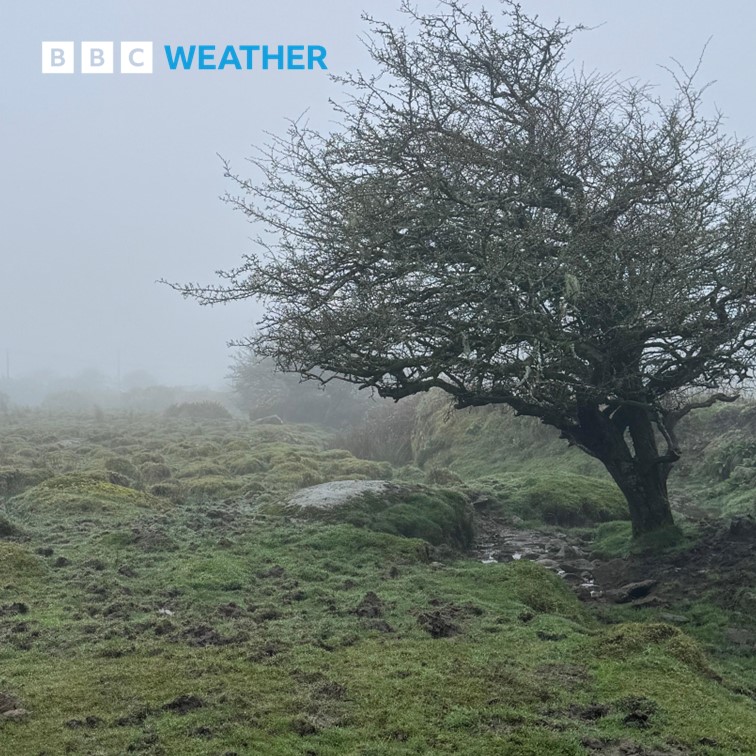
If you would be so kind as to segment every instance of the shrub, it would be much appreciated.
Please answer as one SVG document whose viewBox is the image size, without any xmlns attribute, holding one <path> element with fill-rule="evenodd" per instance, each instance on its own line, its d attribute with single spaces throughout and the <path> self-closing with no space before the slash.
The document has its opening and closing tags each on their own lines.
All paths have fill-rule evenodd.
<svg viewBox="0 0 756 756">
<path fill-rule="evenodd" d="M 132 462 L 125 458 L 121 457 L 113 457 L 105 460 L 104 466 L 106 470 L 117 473 L 123 476 L 133 482 L 139 482 L 141 477 L 138 469 Z"/>
<path fill-rule="evenodd" d="M 167 408 L 164 413 L 167 418 L 186 418 L 194 420 L 228 420 L 233 418 L 224 406 L 218 402 L 209 400 L 194 402 L 185 402 L 174 404 Z"/>
<path fill-rule="evenodd" d="M 166 464 L 158 462 L 147 462 L 141 466 L 141 476 L 144 481 L 148 483 L 154 483 L 171 478 L 171 470 Z"/>
<path fill-rule="evenodd" d="M 0 513 L 0 538 L 13 538 L 22 535 L 22 531 L 11 521 L 6 517 Z"/>
</svg>

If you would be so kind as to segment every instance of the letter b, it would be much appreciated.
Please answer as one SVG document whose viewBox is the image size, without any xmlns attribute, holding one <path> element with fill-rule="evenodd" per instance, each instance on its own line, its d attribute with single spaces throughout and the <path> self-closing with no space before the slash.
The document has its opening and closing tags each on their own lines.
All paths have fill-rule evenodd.
<svg viewBox="0 0 756 756">
<path fill-rule="evenodd" d="M 114 45 L 112 41 L 88 41 L 81 43 L 81 71 L 86 74 L 93 73 L 105 73 L 112 74 L 114 70 Z"/>
<path fill-rule="evenodd" d="M 70 74 L 74 73 L 74 48 L 75 46 L 73 41 L 42 41 L 42 74 L 63 73 Z"/>
</svg>

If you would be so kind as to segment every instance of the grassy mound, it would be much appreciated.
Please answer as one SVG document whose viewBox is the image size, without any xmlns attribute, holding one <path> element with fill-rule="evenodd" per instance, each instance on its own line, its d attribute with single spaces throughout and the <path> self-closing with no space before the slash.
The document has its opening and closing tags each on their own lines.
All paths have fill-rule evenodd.
<svg viewBox="0 0 756 756">
<path fill-rule="evenodd" d="M 17 581 L 40 576 L 45 573 L 45 565 L 41 560 L 19 545 L 11 543 L 0 543 L 0 575 L 4 581 Z"/>
<path fill-rule="evenodd" d="M 457 492 L 445 489 L 403 485 L 394 486 L 381 493 L 365 492 L 347 502 L 332 507 L 283 509 L 289 513 L 294 512 L 299 516 L 335 523 L 345 523 L 379 532 L 411 538 L 421 539 L 437 546 L 444 544 L 463 549 L 470 547 L 474 539 L 473 520 L 473 510 L 466 497 Z"/>
<path fill-rule="evenodd" d="M 513 561 L 506 565 L 506 570 L 502 572 L 502 577 L 505 582 L 504 590 L 517 600 L 535 612 L 557 615 L 585 623 L 587 615 L 573 592 L 568 589 L 565 583 L 552 572 L 528 560 Z"/>
<path fill-rule="evenodd" d="M 165 505 L 158 499 L 143 492 L 108 482 L 93 474 L 72 473 L 51 478 L 25 492 L 15 499 L 14 504 L 20 504 L 29 512 L 46 512 L 58 510 L 64 513 L 80 513 L 114 512 L 134 508 L 160 508 Z"/>
<path fill-rule="evenodd" d="M 518 516 L 526 520 L 537 520 L 549 524 L 563 526 L 581 526 L 617 520 L 627 520 L 629 516 L 626 503 L 620 491 L 613 482 L 582 475 L 557 472 L 545 472 L 538 475 L 512 475 L 481 479 L 479 483 L 482 488 L 491 493 L 496 501 L 492 506 L 504 514 Z"/>
<path fill-rule="evenodd" d="M 632 655 L 647 655 L 655 651 L 668 655 L 696 671 L 710 674 L 710 669 L 703 651 L 695 641 L 676 627 L 663 623 L 631 623 L 621 624 L 608 630 L 599 640 L 597 649 L 599 654 L 616 659 L 625 659 Z"/>
<path fill-rule="evenodd" d="M 14 496 L 30 487 L 39 483 L 48 477 L 49 473 L 39 469 L 35 470 L 20 468 L 0 468 L 0 497 L 7 496 Z"/>
</svg>

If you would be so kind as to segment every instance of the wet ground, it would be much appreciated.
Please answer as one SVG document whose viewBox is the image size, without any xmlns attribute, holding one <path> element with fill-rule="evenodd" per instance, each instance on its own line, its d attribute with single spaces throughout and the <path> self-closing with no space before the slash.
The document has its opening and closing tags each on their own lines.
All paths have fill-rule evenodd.
<svg viewBox="0 0 756 756">
<path fill-rule="evenodd" d="M 722 520 L 699 524 L 699 535 L 687 548 L 663 553 L 651 552 L 622 559 L 600 560 L 592 556 L 590 536 L 580 537 L 572 533 L 520 528 L 479 511 L 476 519 L 477 539 L 472 554 L 486 564 L 523 559 L 533 560 L 562 577 L 584 601 L 602 603 L 623 603 L 638 607 L 655 607 L 662 609 L 694 602 L 706 596 L 724 608 L 734 610 L 752 618 L 756 615 L 756 523 L 752 518 L 737 518 L 728 523 Z M 756 622 L 732 632 L 744 644 L 756 648 Z M 675 614 L 662 614 L 659 618 L 672 622 L 685 622 L 686 618 Z"/>
<path fill-rule="evenodd" d="M 518 528 L 483 513 L 478 513 L 476 520 L 477 536 L 473 554 L 484 563 L 506 562 L 523 559 L 534 561 L 559 575 L 585 599 L 600 598 L 603 590 L 596 582 L 594 572 L 597 563 L 590 560 L 590 544 L 564 532 L 549 532 Z"/>
</svg>

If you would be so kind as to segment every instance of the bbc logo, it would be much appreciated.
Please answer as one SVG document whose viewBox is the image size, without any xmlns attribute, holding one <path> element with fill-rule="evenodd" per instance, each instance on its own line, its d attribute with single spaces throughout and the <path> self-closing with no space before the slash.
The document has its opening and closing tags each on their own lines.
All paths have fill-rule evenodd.
<svg viewBox="0 0 756 756">
<path fill-rule="evenodd" d="M 113 74 L 115 65 L 115 43 L 111 41 L 82 41 L 80 45 L 80 72 L 86 74 Z M 75 41 L 43 41 L 42 46 L 42 74 L 72 74 L 76 72 Z M 153 74 L 153 43 L 149 41 L 120 41 L 119 72 L 125 74 Z"/>
</svg>

